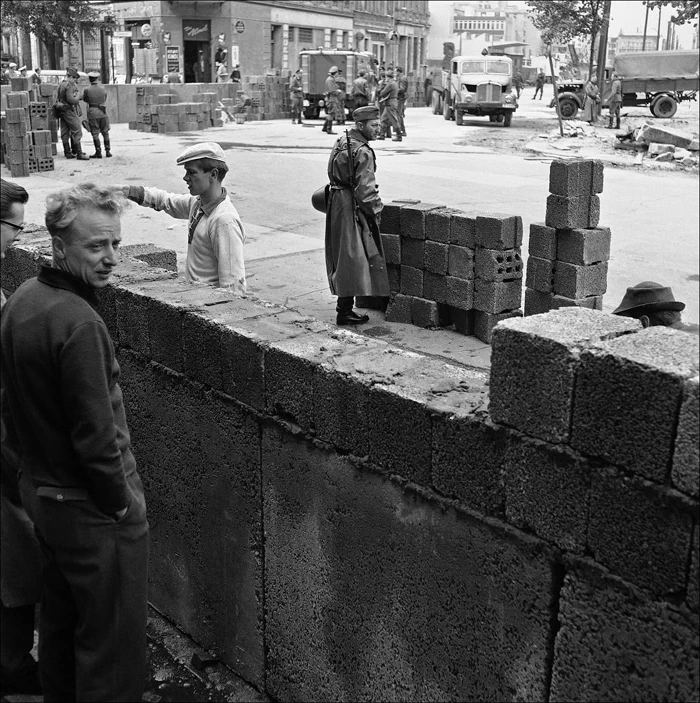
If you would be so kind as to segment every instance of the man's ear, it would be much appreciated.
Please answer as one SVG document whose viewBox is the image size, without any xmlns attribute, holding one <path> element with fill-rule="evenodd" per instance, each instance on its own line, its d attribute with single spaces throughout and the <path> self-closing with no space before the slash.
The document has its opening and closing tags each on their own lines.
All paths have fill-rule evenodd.
<svg viewBox="0 0 700 703">
<path fill-rule="evenodd" d="M 643 328 L 646 328 L 650 326 L 650 321 L 648 316 L 644 315 L 641 315 L 639 319 L 642 324 Z"/>
<path fill-rule="evenodd" d="M 52 248 L 53 254 L 55 259 L 59 260 L 63 260 L 66 256 L 65 251 L 65 243 L 63 239 L 57 236 L 52 236 Z"/>
</svg>

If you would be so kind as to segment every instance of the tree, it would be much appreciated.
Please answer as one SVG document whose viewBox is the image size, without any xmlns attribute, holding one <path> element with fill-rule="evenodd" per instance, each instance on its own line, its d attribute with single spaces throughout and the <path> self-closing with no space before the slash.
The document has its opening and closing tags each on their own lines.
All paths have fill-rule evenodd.
<svg viewBox="0 0 700 703">
<path fill-rule="evenodd" d="M 659 8 L 670 5 L 677 13 L 671 20 L 674 24 L 682 25 L 694 19 L 697 20 L 700 4 L 700 0 L 644 0 L 644 4 L 651 9 Z M 698 24 L 696 20 L 694 27 Z"/>
<path fill-rule="evenodd" d="M 3 0 L 0 4 L 0 18 L 3 28 L 10 27 L 26 33 L 33 33 L 41 42 L 64 41 L 79 37 L 82 29 L 94 30 L 108 26 L 101 20 L 101 15 L 88 0 L 75 0 L 70 2 L 59 0 L 45 0 L 38 2 L 31 0 Z"/>
</svg>

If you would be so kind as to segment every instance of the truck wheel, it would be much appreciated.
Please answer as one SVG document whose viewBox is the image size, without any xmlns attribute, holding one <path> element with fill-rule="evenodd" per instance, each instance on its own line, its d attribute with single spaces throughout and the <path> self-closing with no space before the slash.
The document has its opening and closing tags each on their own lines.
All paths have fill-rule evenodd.
<svg viewBox="0 0 700 703">
<path fill-rule="evenodd" d="M 512 118 L 513 112 L 511 111 L 507 111 L 503 116 L 503 126 L 506 127 L 510 127 L 511 125 Z"/>
<path fill-rule="evenodd" d="M 493 123 L 493 122 L 497 122 L 497 116 L 494 114 L 489 114 L 488 117 L 489 117 L 489 121 Z"/>
<path fill-rule="evenodd" d="M 559 103 L 562 119 L 574 119 L 578 113 L 579 109 L 578 105 L 575 100 L 569 97 L 564 98 L 560 99 Z"/>
<path fill-rule="evenodd" d="M 463 124 L 463 115 L 464 113 L 460 110 L 455 110 L 455 121 L 458 126 L 462 126 Z"/>
<path fill-rule="evenodd" d="M 449 98 L 446 97 L 443 102 L 443 116 L 445 120 L 449 120 L 452 119 L 451 109 L 450 106 L 449 102 Z"/>
<path fill-rule="evenodd" d="M 431 110 L 434 115 L 440 114 L 441 110 L 440 100 L 441 98 L 440 94 L 437 91 L 433 90 L 431 96 Z"/>
<path fill-rule="evenodd" d="M 675 99 L 668 95 L 661 95 L 654 99 L 651 105 L 651 111 L 654 116 L 658 118 L 670 118 L 674 116 L 677 110 L 678 104 Z"/>
</svg>

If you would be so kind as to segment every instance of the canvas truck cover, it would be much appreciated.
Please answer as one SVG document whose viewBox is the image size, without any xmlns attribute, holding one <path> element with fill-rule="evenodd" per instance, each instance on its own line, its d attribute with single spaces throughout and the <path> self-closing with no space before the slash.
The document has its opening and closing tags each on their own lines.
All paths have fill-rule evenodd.
<svg viewBox="0 0 700 703">
<path fill-rule="evenodd" d="M 622 78 L 637 79 L 665 79 L 698 78 L 699 62 L 700 54 L 696 51 L 648 51 L 621 54 L 615 55 L 613 67 L 615 71 L 619 73 Z"/>
</svg>

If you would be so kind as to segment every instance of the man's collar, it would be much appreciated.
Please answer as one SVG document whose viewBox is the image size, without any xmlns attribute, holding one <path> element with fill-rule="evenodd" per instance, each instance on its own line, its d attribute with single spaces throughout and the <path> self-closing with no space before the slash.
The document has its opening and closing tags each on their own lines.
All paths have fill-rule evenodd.
<svg viewBox="0 0 700 703">
<path fill-rule="evenodd" d="M 73 293 L 86 300 L 93 308 L 97 308 L 98 298 L 95 289 L 90 286 L 81 279 L 61 269 L 52 266 L 42 265 L 37 278 L 41 282 L 52 287 L 66 290 Z"/>
<path fill-rule="evenodd" d="M 205 204 L 201 201 L 201 195 L 199 205 L 201 209 L 208 218 L 215 208 L 222 202 L 226 199 L 227 195 L 226 189 L 222 186 L 222 191 L 219 198 L 209 203 Z"/>
<path fill-rule="evenodd" d="M 352 128 L 349 132 L 349 135 L 354 139 L 363 143 L 368 143 L 368 139 L 358 130 L 356 128 Z"/>
</svg>

